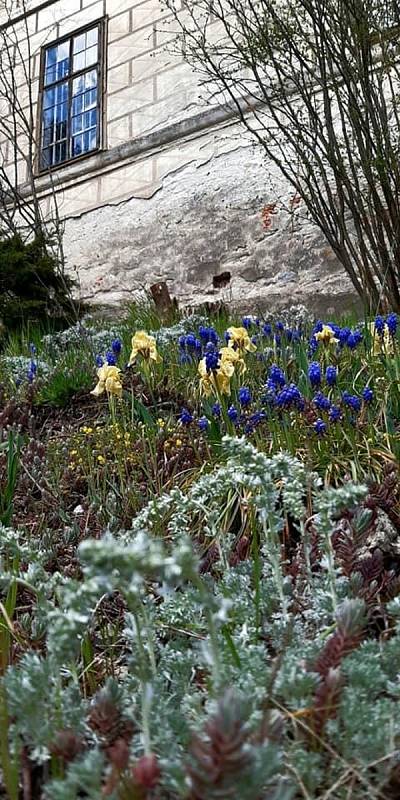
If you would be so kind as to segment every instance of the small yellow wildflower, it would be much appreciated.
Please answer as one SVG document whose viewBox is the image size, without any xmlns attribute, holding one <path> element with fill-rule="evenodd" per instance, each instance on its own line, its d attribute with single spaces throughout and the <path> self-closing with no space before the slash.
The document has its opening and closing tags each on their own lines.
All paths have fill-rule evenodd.
<svg viewBox="0 0 400 800">
<path fill-rule="evenodd" d="M 70 457 L 76 456 L 78 455 L 78 451 L 76 450 L 72 450 L 70 454 L 72 456 Z"/>
<path fill-rule="evenodd" d="M 165 422 L 164 420 L 159 418 L 157 421 L 157 423 L 160 428 L 164 428 L 165 426 Z"/>
<path fill-rule="evenodd" d="M 95 389 L 91 391 L 91 394 L 97 397 L 105 392 L 108 394 L 114 395 L 118 397 L 122 396 L 121 370 L 117 366 L 104 365 L 98 370 L 97 374 L 99 379 Z"/>
<path fill-rule="evenodd" d="M 106 463 L 106 459 L 101 455 L 99 455 L 98 454 L 97 459 L 100 464 L 104 464 Z"/>
<path fill-rule="evenodd" d="M 182 440 L 180 439 L 176 439 L 175 443 L 177 448 L 182 446 Z"/>
<path fill-rule="evenodd" d="M 129 367 L 133 364 L 139 354 L 147 361 L 153 361 L 156 363 L 161 363 L 162 357 L 157 353 L 156 341 L 154 337 L 149 335 L 143 330 L 135 333 L 132 338 L 132 350 L 129 362 Z"/>
<path fill-rule="evenodd" d="M 231 327 L 226 330 L 229 335 L 228 346 L 229 348 L 238 349 L 241 353 L 242 351 L 253 352 L 257 350 L 256 345 L 253 344 L 246 329 L 243 327 Z"/>
<path fill-rule="evenodd" d="M 336 338 L 335 333 L 332 328 L 328 325 L 323 325 L 323 329 L 315 334 L 315 339 L 321 342 L 325 345 L 337 344 L 339 340 Z"/>
<path fill-rule="evenodd" d="M 94 432 L 92 427 L 89 427 L 85 426 L 81 428 L 81 432 L 86 435 L 90 435 Z"/>
</svg>

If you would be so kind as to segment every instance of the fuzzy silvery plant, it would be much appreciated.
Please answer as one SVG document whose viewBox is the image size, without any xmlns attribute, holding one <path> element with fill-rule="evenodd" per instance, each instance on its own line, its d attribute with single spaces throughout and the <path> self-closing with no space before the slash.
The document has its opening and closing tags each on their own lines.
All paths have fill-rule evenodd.
<svg viewBox="0 0 400 800">
<path fill-rule="evenodd" d="M 27 756 L 42 772 L 47 800 L 74 800 L 79 797 L 156 798 L 279 800 L 292 797 L 322 797 L 333 787 L 330 798 L 376 796 L 392 780 L 399 727 L 397 710 L 398 684 L 396 663 L 400 653 L 397 601 L 387 605 L 390 635 L 381 641 L 367 636 L 368 606 L 333 557 L 330 534 L 341 511 L 356 506 L 365 495 L 365 488 L 348 483 L 341 490 L 325 490 L 297 459 L 282 454 L 268 458 L 243 439 L 225 439 L 226 463 L 199 478 L 186 492 L 175 490 L 149 505 L 135 518 L 131 530 L 83 542 L 79 549 L 82 580 L 47 574 L 45 549 L 8 530 L 1 530 L 2 593 L 9 595 L 10 587 L 17 586 L 33 596 L 32 613 L 19 621 L 16 645 L 33 639 L 39 644 L 15 659 L 12 646 L 0 688 L 9 728 L 2 736 L 2 758 L 20 773 Z M 101 673 L 101 685 L 87 683 L 94 663 L 108 662 L 99 622 L 104 606 L 123 600 L 123 618 L 113 641 L 113 668 Z M 238 534 L 228 526 L 221 532 L 221 509 L 236 497 L 249 522 L 250 558 L 233 564 L 230 555 Z M 297 531 L 304 554 L 304 567 L 299 577 L 289 572 L 282 547 L 289 517 Z M 212 541 L 217 551 L 210 572 L 202 570 L 201 548 Z M 309 514 L 311 500 L 319 553 L 316 557 L 310 539 Z M 90 642 L 91 660 L 84 659 Z"/>
</svg>

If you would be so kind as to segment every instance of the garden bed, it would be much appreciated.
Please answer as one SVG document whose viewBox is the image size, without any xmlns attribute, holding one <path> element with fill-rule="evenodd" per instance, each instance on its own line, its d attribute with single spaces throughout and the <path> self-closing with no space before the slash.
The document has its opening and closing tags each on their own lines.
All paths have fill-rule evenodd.
<svg viewBox="0 0 400 800">
<path fill-rule="evenodd" d="M 400 798 L 398 696 L 400 642 L 399 345 L 396 314 L 369 320 L 312 321 L 302 312 L 278 319 L 178 317 L 164 323 L 145 305 L 117 324 L 86 321 L 52 337 L 33 331 L 5 340 L 0 359 L 0 754 L 2 791 L 9 800 L 141 799 L 178 800 L 321 798 Z"/>
</svg>

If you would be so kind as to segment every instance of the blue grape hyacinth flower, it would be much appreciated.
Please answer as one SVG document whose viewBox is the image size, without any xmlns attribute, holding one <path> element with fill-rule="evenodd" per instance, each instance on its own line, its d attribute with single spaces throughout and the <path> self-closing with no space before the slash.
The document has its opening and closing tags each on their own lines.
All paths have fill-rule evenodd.
<svg viewBox="0 0 400 800">
<path fill-rule="evenodd" d="M 321 383 L 321 368 L 318 362 L 313 362 L 309 365 L 308 372 L 308 377 L 310 382 L 313 387 L 318 387 Z"/>
</svg>

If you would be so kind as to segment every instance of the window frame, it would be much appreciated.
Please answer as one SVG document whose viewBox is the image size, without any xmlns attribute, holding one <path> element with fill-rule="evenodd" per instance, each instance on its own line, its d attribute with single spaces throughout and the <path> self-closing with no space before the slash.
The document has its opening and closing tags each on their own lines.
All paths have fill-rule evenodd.
<svg viewBox="0 0 400 800">
<path fill-rule="evenodd" d="M 41 47 L 40 60 L 37 130 L 38 132 L 36 152 L 36 166 L 35 171 L 37 175 L 58 171 L 66 166 L 88 158 L 101 151 L 104 147 L 104 133 L 105 127 L 104 123 L 105 103 L 105 77 L 107 73 L 106 54 L 106 43 L 107 17 L 104 16 L 47 43 Z M 69 147 L 72 140 L 71 124 L 72 92 L 73 81 L 94 68 L 98 71 L 97 113 L 97 128 L 96 147 L 84 153 L 75 156 L 71 155 L 64 160 L 50 166 L 41 166 L 43 148 L 42 144 L 44 99 L 46 89 L 66 83 L 68 84 L 67 142 Z M 46 70 L 46 55 L 47 51 L 66 42 L 70 41 L 69 52 L 70 65 L 73 65 L 73 42 L 74 38 L 86 33 L 97 26 L 99 31 L 98 42 L 98 59 L 96 64 L 76 71 L 71 71 L 69 75 L 45 86 Z"/>
</svg>

